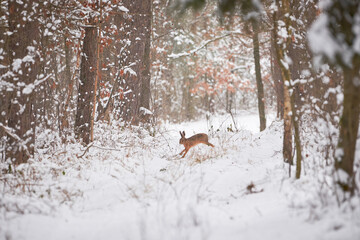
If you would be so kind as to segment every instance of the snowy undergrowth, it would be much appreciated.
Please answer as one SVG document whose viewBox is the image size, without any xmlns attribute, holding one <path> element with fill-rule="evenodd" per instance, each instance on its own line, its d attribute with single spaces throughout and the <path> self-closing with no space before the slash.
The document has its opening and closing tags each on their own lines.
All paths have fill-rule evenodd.
<svg viewBox="0 0 360 240">
<path fill-rule="evenodd" d="M 291 179 L 285 182 L 284 192 L 288 196 L 290 208 L 298 209 L 308 221 L 313 222 L 329 219 L 329 230 L 354 231 L 353 226 L 360 227 L 360 194 L 358 189 L 353 198 L 344 200 L 342 195 L 335 182 L 334 175 L 334 161 L 333 157 L 338 139 L 338 129 L 330 120 L 331 117 L 327 115 L 323 118 L 318 118 L 315 122 L 310 116 L 303 116 L 303 153 L 302 172 L 301 179 L 295 181 Z M 360 173 L 359 169 L 360 159 L 360 144 L 358 140 L 357 145 L 357 150 L 355 162 L 355 171 L 357 171 L 357 179 L 360 179 Z M 295 166 L 292 169 L 292 175 L 295 175 Z"/>
<path fill-rule="evenodd" d="M 230 119 L 217 117 L 207 122 L 203 121 L 184 123 L 180 125 L 166 124 L 156 129 L 153 137 L 154 130 L 149 131 L 139 127 L 124 129 L 115 123 L 111 125 L 97 124 L 94 143 L 87 148 L 75 143 L 61 144 L 55 133 L 43 132 L 37 143 L 39 148 L 34 160 L 18 168 L 17 179 L 10 174 L 2 174 L 0 208 L 0 239 L 195 239 L 262 239 L 266 236 L 271 239 L 315 239 L 324 234 L 324 239 L 341 236 L 345 239 L 353 239 L 354 234 L 359 234 L 359 226 L 348 221 L 340 226 L 330 218 L 335 211 L 330 214 L 322 213 L 315 224 L 306 223 L 309 208 L 305 207 L 317 198 L 313 196 L 318 193 L 317 185 L 312 183 L 315 175 L 309 173 L 299 181 L 287 178 L 287 168 L 282 161 L 282 123 L 274 121 L 263 133 L 254 133 L 253 126 L 257 125 L 257 114 L 242 114 L 236 119 L 239 131 L 235 131 Z M 187 137 L 196 132 L 207 132 L 208 128 L 210 142 L 214 144 L 215 148 L 199 145 L 189 151 L 184 159 L 179 158 L 178 153 L 184 148 L 179 145 L 179 130 L 186 130 Z M 349 219 L 353 215 L 337 211 L 337 220 Z"/>
</svg>

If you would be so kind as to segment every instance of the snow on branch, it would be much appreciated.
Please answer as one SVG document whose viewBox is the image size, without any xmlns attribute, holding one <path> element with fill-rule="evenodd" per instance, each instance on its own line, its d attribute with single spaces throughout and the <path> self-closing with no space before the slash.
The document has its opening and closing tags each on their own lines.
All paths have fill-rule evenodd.
<svg viewBox="0 0 360 240">
<path fill-rule="evenodd" d="M 27 146 L 26 145 L 25 141 L 20 138 L 15 132 L 15 130 L 9 127 L 5 126 L 0 122 L 0 127 L 11 137 L 15 140 L 17 141 L 21 148 L 25 150 L 26 155 L 29 157 L 31 157 L 31 155 L 29 151 Z"/>
<path fill-rule="evenodd" d="M 204 48 L 211 43 L 229 36 L 238 35 L 246 36 L 243 33 L 235 31 L 231 31 L 219 36 L 208 40 L 204 42 L 199 46 L 198 47 L 191 50 L 186 51 L 181 53 L 175 54 L 171 54 L 167 57 L 171 58 L 176 59 L 181 57 L 190 56 L 195 53 Z M 240 39 L 239 39 L 243 44 L 247 46 L 247 44 L 243 41 Z"/>
<path fill-rule="evenodd" d="M 38 79 L 33 83 L 26 85 L 24 89 L 22 91 L 23 94 L 31 94 L 36 87 L 44 82 L 49 79 L 51 75 L 48 75 L 48 76 L 41 78 L 43 79 Z"/>
</svg>

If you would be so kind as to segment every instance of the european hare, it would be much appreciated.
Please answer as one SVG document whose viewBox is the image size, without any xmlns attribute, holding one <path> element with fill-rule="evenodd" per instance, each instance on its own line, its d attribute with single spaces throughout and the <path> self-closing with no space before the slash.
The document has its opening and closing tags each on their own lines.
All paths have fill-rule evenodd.
<svg viewBox="0 0 360 240">
<path fill-rule="evenodd" d="M 191 147 L 195 146 L 198 144 L 202 143 L 212 147 L 214 147 L 214 145 L 208 142 L 208 135 L 203 133 L 196 134 L 189 138 L 185 138 L 185 131 L 182 132 L 180 131 L 181 138 L 179 142 L 179 144 L 183 144 L 185 148 L 180 154 L 183 159 Z"/>
</svg>

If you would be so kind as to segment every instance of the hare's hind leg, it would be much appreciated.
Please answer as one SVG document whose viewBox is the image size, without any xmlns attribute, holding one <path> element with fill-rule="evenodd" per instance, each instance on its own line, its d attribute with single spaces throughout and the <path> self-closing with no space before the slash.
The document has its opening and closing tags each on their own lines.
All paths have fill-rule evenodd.
<svg viewBox="0 0 360 240">
<path fill-rule="evenodd" d="M 208 142 L 207 145 L 213 147 L 214 147 L 214 145 Z"/>
</svg>

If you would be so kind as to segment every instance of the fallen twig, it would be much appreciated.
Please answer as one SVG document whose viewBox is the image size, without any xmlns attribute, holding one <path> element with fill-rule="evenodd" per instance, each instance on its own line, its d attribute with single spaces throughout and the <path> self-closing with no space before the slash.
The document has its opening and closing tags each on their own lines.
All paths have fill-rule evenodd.
<svg viewBox="0 0 360 240">
<path fill-rule="evenodd" d="M 79 156 L 78 154 L 75 155 L 79 158 L 82 158 L 90 148 L 91 147 L 92 147 L 94 143 L 93 142 L 89 144 L 83 153 L 83 154 Z"/>
</svg>

